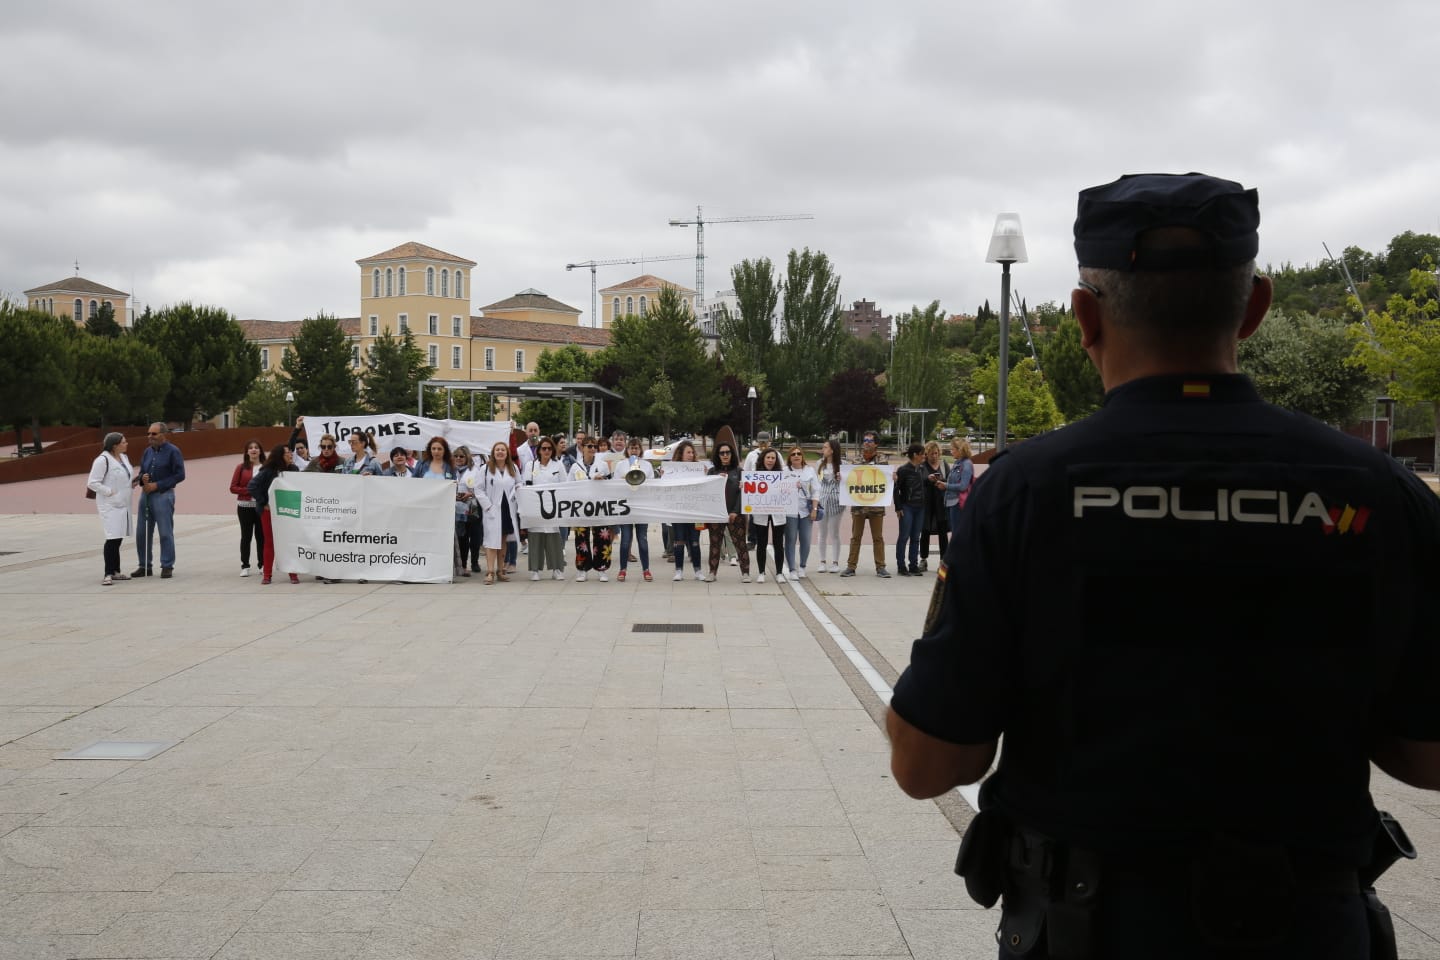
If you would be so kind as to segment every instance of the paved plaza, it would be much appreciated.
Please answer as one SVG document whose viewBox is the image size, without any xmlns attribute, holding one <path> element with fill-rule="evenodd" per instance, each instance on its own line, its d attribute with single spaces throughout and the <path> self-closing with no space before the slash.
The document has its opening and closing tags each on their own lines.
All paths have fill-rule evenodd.
<svg viewBox="0 0 1440 960">
<path fill-rule="evenodd" d="M 882 691 L 904 667 L 933 579 L 874 578 L 866 547 L 857 578 L 815 575 L 803 587 L 739 582 L 737 568 L 722 567 L 718 583 L 670 582 L 672 568 L 656 563 L 657 581 L 421 585 L 288 583 L 239 578 L 234 513 L 178 517 L 176 577 L 100 586 L 100 523 L 91 513 L 0 515 L 0 941 L 0 958 L 193 958 L 301 960 L 596 957 L 733 958 L 991 958 L 998 914 L 975 908 L 951 870 L 970 807 L 956 793 L 938 803 L 908 800 L 889 778 Z M 1400 786 L 1376 771 L 1376 798 L 1404 821 L 1423 854 L 1384 878 L 1405 957 L 1440 957 L 1440 797 Z M 99 739 L 180 741 L 145 761 L 53 759 Z M 698 625 L 697 632 L 634 630 L 640 624 Z"/>
</svg>

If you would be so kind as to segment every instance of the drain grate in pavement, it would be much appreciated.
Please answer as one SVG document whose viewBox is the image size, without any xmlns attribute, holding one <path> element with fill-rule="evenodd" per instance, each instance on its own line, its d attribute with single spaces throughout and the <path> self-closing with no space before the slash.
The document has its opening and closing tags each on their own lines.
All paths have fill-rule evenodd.
<svg viewBox="0 0 1440 960">
<path fill-rule="evenodd" d="M 643 633 L 661 632 L 666 633 L 702 633 L 704 629 L 703 624 L 695 623 L 635 623 L 632 627 L 632 632 Z"/>
<path fill-rule="evenodd" d="M 180 740 L 154 741 L 102 741 L 93 742 L 82 748 L 55 756 L 55 760 L 148 760 L 178 744 Z"/>
</svg>

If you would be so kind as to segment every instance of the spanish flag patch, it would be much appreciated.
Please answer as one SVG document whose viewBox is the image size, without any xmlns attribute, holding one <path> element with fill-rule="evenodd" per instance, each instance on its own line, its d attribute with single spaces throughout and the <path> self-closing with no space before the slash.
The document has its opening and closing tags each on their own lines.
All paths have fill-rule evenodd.
<svg viewBox="0 0 1440 960">
<path fill-rule="evenodd" d="M 1211 393 L 1211 384 L 1207 381 L 1185 381 L 1182 388 L 1182 395 L 1187 398 L 1209 399 Z"/>
</svg>

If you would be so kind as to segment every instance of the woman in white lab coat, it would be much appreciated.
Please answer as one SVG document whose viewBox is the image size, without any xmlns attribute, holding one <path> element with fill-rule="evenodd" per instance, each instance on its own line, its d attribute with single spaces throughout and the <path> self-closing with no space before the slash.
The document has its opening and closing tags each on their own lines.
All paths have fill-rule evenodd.
<svg viewBox="0 0 1440 960">
<path fill-rule="evenodd" d="M 511 457 L 508 443 L 498 442 L 493 445 L 489 460 L 477 477 L 474 495 L 482 510 L 483 543 L 487 559 L 485 582 L 488 586 L 498 580 L 504 582 L 508 580 L 502 556 L 506 541 L 516 541 L 520 523 L 517 491 L 520 481 L 519 471 Z"/>
<path fill-rule="evenodd" d="M 127 457 L 128 440 L 120 432 L 109 432 L 104 439 L 103 451 L 93 463 L 86 485 L 93 494 L 106 539 L 103 550 L 104 570 L 102 585 L 130 579 L 120 570 L 120 542 L 132 533 L 133 467 Z"/>
</svg>

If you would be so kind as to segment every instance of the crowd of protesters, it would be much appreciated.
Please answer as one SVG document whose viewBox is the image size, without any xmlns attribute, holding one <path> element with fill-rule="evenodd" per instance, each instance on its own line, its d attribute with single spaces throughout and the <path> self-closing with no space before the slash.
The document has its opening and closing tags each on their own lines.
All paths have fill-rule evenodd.
<svg viewBox="0 0 1440 960">
<path fill-rule="evenodd" d="M 484 453 L 450 445 L 444 437 L 432 438 L 423 450 L 378 449 L 373 435 L 353 434 L 347 438 L 348 456 L 332 434 L 320 436 L 313 457 L 303 438 L 301 417 L 289 441 L 265 452 L 258 441 L 249 441 L 231 479 L 240 527 L 240 576 L 250 576 L 252 542 L 263 585 L 272 583 L 274 560 L 270 490 L 280 472 L 297 471 L 446 482 L 455 486 L 453 572 L 456 579 L 483 573 L 485 585 L 508 581 L 524 555 L 530 579 L 608 579 L 613 566 L 622 583 L 637 560 L 642 580 L 653 581 L 648 523 L 566 528 L 553 521 L 526 521 L 519 509 L 520 486 L 596 481 L 634 483 L 665 474 L 667 462 L 704 463 L 703 474 L 724 477 L 727 521 L 662 524 L 663 562 L 674 564 L 673 581 L 684 580 L 687 560 L 695 581 L 715 581 L 727 552 L 743 583 L 751 582 L 751 550 L 760 583 L 771 574 L 778 583 L 810 576 L 812 548 L 816 555 L 815 572 L 854 576 L 866 527 L 870 529 L 876 575 L 888 579 L 883 532 L 884 505 L 851 507 L 848 563 L 840 567 L 842 446 L 838 440 L 826 440 L 814 465 L 798 445 L 781 454 L 762 430 L 757 447 L 744 456 L 727 441 L 718 441 L 709 460 L 704 462 L 690 439 L 679 441 L 658 464 L 648 459 L 641 440 L 618 432 L 608 439 L 578 432 L 572 445 L 565 436 L 544 436 L 533 422 Z M 968 442 L 956 438 L 947 464 L 937 443 L 911 444 L 894 476 L 892 505 L 899 518 L 895 565 L 901 576 L 925 575 L 932 538 L 942 557 L 975 476 Z M 100 495 L 97 505 L 107 535 L 104 584 L 126 579 L 118 570 L 118 543 L 131 529 L 128 513 L 107 477 L 107 468 L 125 475 L 127 491 L 131 472 L 122 444 L 108 441 L 96 463 L 88 485 Z M 742 473 L 756 471 L 782 472 L 797 488 L 793 507 L 785 514 L 747 516 L 742 508 Z M 886 464 L 873 431 L 863 433 L 857 464 Z M 708 534 L 708 562 L 702 564 L 701 534 Z"/>
</svg>

